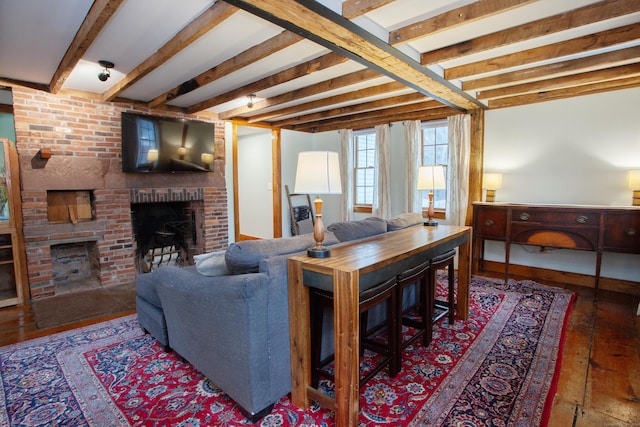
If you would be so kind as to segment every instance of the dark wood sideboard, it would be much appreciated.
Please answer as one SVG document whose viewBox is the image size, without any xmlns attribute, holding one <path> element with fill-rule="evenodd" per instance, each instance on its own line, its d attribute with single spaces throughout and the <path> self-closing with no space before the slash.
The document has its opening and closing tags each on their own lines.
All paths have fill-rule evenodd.
<svg viewBox="0 0 640 427">
<path fill-rule="evenodd" d="M 505 281 L 509 276 L 510 244 L 521 244 L 555 248 L 583 250 L 596 252 L 595 279 L 595 290 L 598 291 L 602 256 L 602 252 L 640 253 L 640 208 L 634 207 L 582 206 L 578 205 L 540 205 L 474 202 L 473 207 L 473 235 L 472 268 L 474 273 L 483 270 L 485 240 L 505 242 Z M 640 280 L 640 258 L 638 262 L 638 276 Z"/>
</svg>

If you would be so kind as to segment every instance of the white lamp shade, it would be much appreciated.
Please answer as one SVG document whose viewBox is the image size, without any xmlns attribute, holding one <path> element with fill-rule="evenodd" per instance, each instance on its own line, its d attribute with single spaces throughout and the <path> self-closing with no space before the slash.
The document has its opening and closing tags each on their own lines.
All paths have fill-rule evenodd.
<svg viewBox="0 0 640 427">
<path fill-rule="evenodd" d="M 444 167 L 441 165 L 436 165 L 434 166 L 424 166 L 419 168 L 418 175 L 418 183 L 417 190 L 425 190 L 446 189 L 446 183 L 444 171 Z"/>
<path fill-rule="evenodd" d="M 628 174 L 628 188 L 632 190 L 640 190 L 640 170 L 629 170 L 627 174 Z"/>
<path fill-rule="evenodd" d="M 338 153 L 334 152 L 321 151 L 299 152 L 294 189 L 294 193 L 311 194 L 341 194 L 341 185 Z"/>
<path fill-rule="evenodd" d="M 483 188 L 488 189 L 494 190 L 501 189 L 502 181 L 502 173 L 484 173 L 483 176 Z"/>
</svg>

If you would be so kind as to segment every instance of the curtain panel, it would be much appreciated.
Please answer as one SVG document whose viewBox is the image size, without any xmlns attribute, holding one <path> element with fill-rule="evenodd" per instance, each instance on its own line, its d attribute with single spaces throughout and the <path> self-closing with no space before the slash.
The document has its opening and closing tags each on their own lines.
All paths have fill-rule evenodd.
<svg viewBox="0 0 640 427">
<path fill-rule="evenodd" d="M 348 221 L 353 220 L 354 179 L 353 175 L 354 165 L 353 130 L 349 129 L 339 129 L 340 143 L 340 168 L 342 188 L 341 206 L 340 213 L 341 221 Z"/>
<path fill-rule="evenodd" d="M 421 158 L 421 121 L 415 120 L 413 121 L 404 121 L 405 131 L 405 143 L 406 149 L 405 166 L 405 179 L 407 191 L 407 198 L 404 212 L 422 213 L 422 202 L 418 189 L 417 191 L 418 171 L 422 163 Z"/>
<path fill-rule="evenodd" d="M 389 124 L 375 126 L 376 138 L 376 163 L 374 183 L 374 197 L 372 209 L 373 216 L 385 219 L 390 218 L 391 208 L 391 199 L 390 160 L 390 131 Z"/>
<path fill-rule="evenodd" d="M 448 118 L 448 135 L 449 157 L 448 178 L 447 187 L 448 191 L 447 210 L 448 223 L 452 225 L 465 225 L 468 204 L 469 184 L 470 140 L 470 115 L 456 115 Z"/>
</svg>

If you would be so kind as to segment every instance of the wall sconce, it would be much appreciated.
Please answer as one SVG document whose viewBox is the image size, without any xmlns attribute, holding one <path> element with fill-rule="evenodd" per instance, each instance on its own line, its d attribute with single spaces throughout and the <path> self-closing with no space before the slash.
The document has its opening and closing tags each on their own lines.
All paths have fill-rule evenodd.
<svg viewBox="0 0 640 427">
<path fill-rule="evenodd" d="M 632 202 L 632 206 L 640 206 L 640 170 L 630 170 L 627 172 L 628 184 L 628 188 L 633 191 Z"/>
<path fill-rule="evenodd" d="M 156 149 L 149 149 L 147 153 L 147 162 L 152 163 L 158 160 L 159 156 L 158 150 Z"/>
<path fill-rule="evenodd" d="M 109 70 L 114 67 L 114 63 L 109 61 L 103 60 L 99 60 L 99 64 L 105 69 L 99 73 L 98 76 L 99 80 L 103 82 L 109 79 L 111 75 Z"/>
<path fill-rule="evenodd" d="M 486 190 L 486 202 L 495 202 L 495 191 L 501 188 L 502 184 L 502 173 L 484 173 L 483 176 L 483 186 Z"/>
<path fill-rule="evenodd" d="M 183 146 L 179 147 L 178 146 L 177 153 L 179 156 L 180 161 L 181 160 L 183 160 L 185 155 L 187 154 L 188 150 L 186 147 L 181 147 Z"/>
<path fill-rule="evenodd" d="M 428 166 L 420 167 L 418 173 L 418 179 L 417 190 L 429 190 L 429 204 L 427 214 L 427 221 L 423 223 L 426 226 L 437 226 L 438 222 L 433 219 L 434 215 L 433 196 L 433 190 L 446 188 L 446 183 L 444 171 L 444 166 L 440 165 L 433 166 Z"/>
<path fill-rule="evenodd" d="M 317 151 L 299 153 L 298 158 L 294 188 L 294 193 L 311 194 L 316 194 L 317 196 L 314 202 L 316 213 L 316 219 L 314 227 L 314 233 L 315 247 L 307 249 L 307 256 L 315 258 L 326 258 L 330 256 L 330 249 L 323 246 L 324 234 L 324 227 L 322 219 L 322 201 L 319 194 L 341 194 L 341 185 L 338 153 L 334 152 Z"/>
</svg>

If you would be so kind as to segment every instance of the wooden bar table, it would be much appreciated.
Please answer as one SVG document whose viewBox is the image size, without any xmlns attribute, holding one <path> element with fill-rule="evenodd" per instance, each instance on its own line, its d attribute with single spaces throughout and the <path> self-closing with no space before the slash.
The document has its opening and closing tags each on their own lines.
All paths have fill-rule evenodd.
<svg viewBox="0 0 640 427">
<path fill-rule="evenodd" d="M 356 427 L 358 423 L 359 381 L 359 277 L 363 275 L 415 255 L 424 254 L 424 259 L 430 259 L 459 246 L 457 314 L 460 319 L 467 319 L 469 307 L 469 296 L 471 241 L 471 227 L 439 225 L 434 227 L 412 227 L 402 230 L 386 233 L 355 242 L 333 246 L 330 258 L 312 258 L 305 256 L 295 256 L 288 259 L 290 340 L 292 387 L 292 403 L 303 409 L 307 409 L 313 400 L 334 411 L 336 427 Z M 309 292 L 303 281 L 304 270 L 330 276 L 333 280 L 334 302 L 335 376 L 335 400 L 311 386 Z"/>
</svg>

